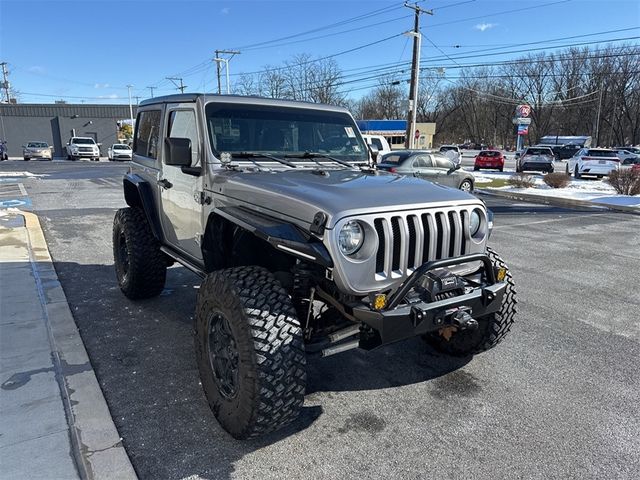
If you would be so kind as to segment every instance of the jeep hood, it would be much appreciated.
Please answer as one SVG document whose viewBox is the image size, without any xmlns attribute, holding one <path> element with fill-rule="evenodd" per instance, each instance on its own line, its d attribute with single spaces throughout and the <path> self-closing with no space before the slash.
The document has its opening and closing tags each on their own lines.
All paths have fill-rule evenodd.
<svg viewBox="0 0 640 480">
<path fill-rule="evenodd" d="M 441 186 L 418 178 L 378 171 L 374 173 L 349 170 L 330 170 L 321 172 L 303 169 L 272 172 L 229 171 L 218 176 L 213 188 L 214 192 L 223 196 L 222 203 L 249 206 L 277 216 L 284 215 L 310 225 L 315 214 L 320 210 L 328 216 L 326 228 L 332 228 L 336 221 L 347 216 L 361 214 L 427 208 L 431 207 L 481 203 L 476 197 L 456 189 Z"/>
</svg>

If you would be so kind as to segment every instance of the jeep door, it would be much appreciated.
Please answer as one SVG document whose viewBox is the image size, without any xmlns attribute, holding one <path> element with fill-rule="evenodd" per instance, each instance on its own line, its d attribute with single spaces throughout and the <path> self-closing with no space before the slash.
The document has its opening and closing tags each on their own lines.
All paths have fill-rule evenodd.
<svg viewBox="0 0 640 480">
<path fill-rule="evenodd" d="M 160 216 L 165 240 L 169 245 L 198 260 L 202 260 L 202 251 L 200 245 L 201 234 L 203 229 L 202 209 L 200 202 L 200 194 L 203 190 L 202 153 L 201 140 L 202 136 L 198 129 L 195 105 L 191 103 L 168 105 L 166 110 L 163 133 L 163 150 L 161 170 L 158 180 L 158 186 L 161 203 Z M 167 138 L 189 139 L 191 144 L 191 165 L 187 167 L 167 165 L 167 150 L 165 143 Z"/>
</svg>

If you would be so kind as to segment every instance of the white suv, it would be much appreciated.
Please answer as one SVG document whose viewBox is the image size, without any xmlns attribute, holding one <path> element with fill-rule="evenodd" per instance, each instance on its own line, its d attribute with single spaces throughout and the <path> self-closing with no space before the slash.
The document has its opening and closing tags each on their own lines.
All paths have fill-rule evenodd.
<svg viewBox="0 0 640 480">
<path fill-rule="evenodd" d="M 620 160 L 616 151 L 614 150 L 594 148 L 582 148 L 576 152 L 576 154 L 567 161 L 566 174 L 573 174 L 575 178 L 581 178 L 582 175 L 593 175 L 599 178 L 609 175 L 611 171 L 619 169 L 620 164 Z"/>
<path fill-rule="evenodd" d="M 367 143 L 368 145 L 376 147 L 378 151 L 378 158 L 381 158 L 385 154 L 391 152 L 391 149 L 388 142 L 385 137 L 381 135 L 377 135 L 363 134 L 363 138 Z"/>
<path fill-rule="evenodd" d="M 72 137 L 66 146 L 67 156 L 67 160 L 76 160 L 80 158 L 88 158 L 92 160 L 98 161 L 100 156 L 99 146 L 92 137 Z"/>
<path fill-rule="evenodd" d="M 455 145 L 442 145 L 439 150 L 442 154 L 446 156 L 456 165 L 460 165 L 462 160 L 462 155 L 461 151 L 459 147 Z"/>
</svg>

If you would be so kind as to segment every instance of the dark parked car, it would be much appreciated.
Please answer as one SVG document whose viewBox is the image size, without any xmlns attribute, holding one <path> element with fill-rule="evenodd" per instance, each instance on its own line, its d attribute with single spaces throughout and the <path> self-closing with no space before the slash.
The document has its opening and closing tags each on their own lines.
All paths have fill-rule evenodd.
<svg viewBox="0 0 640 480">
<path fill-rule="evenodd" d="M 516 172 L 533 171 L 540 171 L 546 173 L 550 173 L 554 171 L 554 167 L 553 164 L 555 157 L 550 147 L 527 147 L 516 161 Z"/>
<path fill-rule="evenodd" d="M 461 169 L 459 165 L 455 166 L 450 159 L 441 154 L 428 151 L 414 150 L 397 150 L 383 156 L 379 161 L 378 166 L 381 169 L 396 173 L 415 176 L 421 178 L 443 185 L 459 189 L 468 192 L 473 190 L 474 184 L 474 179 L 473 175 Z"/>
</svg>

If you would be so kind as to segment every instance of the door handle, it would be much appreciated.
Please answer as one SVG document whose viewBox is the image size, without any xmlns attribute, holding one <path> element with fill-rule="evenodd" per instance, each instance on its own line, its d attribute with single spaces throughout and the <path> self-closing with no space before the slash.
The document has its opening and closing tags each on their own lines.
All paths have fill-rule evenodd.
<svg viewBox="0 0 640 480">
<path fill-rule="evenodd" d="M 157 181 L 157 184 L 161 187 L 165 189 L 169 189 L 172 188 L 173 184 L 166 179 L 162 179 Z"/>
</svg>

